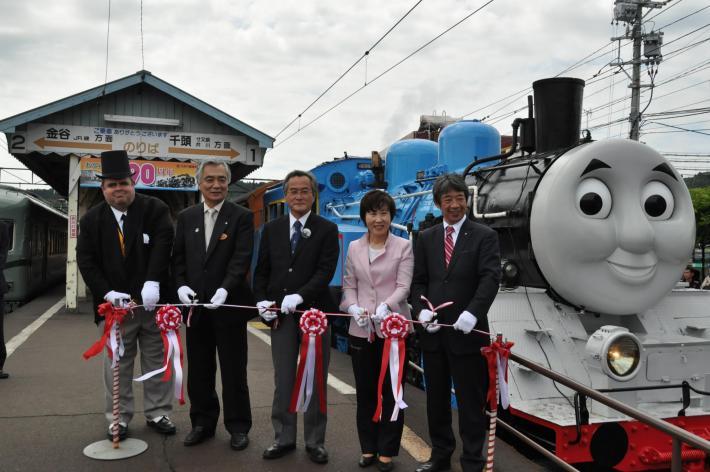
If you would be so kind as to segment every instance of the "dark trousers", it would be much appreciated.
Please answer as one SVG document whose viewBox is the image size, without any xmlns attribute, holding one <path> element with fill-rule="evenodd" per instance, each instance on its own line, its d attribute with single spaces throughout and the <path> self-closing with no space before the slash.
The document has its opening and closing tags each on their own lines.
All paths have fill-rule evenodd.
<svg viewBox="0 0 710 472">
<path fill-rule="evenodd" d="M 463 452 L 461 459 L 463 472 L 482 471 L 485 465 L 483 451 L 488 425 L 488 419 L 485 413 L 485 401 L 488 384 L 487 366 L 481 354 L 454 355 L 447 351 L 423 351 L 424 371 L 427 394 L 427 415 L 432 448 L 431 459 L 436 460 L 448 460 L 455 450 L 456 442 L 452 428 L 451 397 L 451 378 L 455 388 L 459 419 L 459 431 L 463 444 Z"/>
<path fill-rule="evenodd" d="M 247 380 L 247 365 L 248 355 L 246 322 L 244 318 L 227 310 L 203 310 L 197 324 L 187 328 L 187 350 L 188 366 L 187 389 L 190 402 L 190 415 L 192 426 L 201 426 L 214 432 L 219 418 L 220 406 L 215 386 L 216 367 L 216 357 L 219 357 L 222 386 L 223 417 L 226 430 L 231 433 L 248 433 L 252 424 L 250 401 Z"/>
<path fill-rule="evenodd" d="M 370 343 L 364 338 L 349 336 L 351 358 L 356 386 L 357 411 L 356 418 L 359 439 L 362 453 L 380 455 L 390 457 L 398 455 L 404 423 L 404 411 L 400 410 L 397 421 L 389 421 L 395 404 L 391 386 L 389 367 L 384 378 L 382 391 L 383 403 L 382 413 L 380 423 L 372 420 L 377 404 L 377 393 L 381 362 L 384 344 L 384 339 L 376 337 L 374 342 Z"/>
<path fill-rule="evenodd" d="M 5 361 L 7 357 L 7 354 L 4 337 L 4 298 L 0 293 L 0 371 L 2 371 L 4 366 Z"/>
</svg>

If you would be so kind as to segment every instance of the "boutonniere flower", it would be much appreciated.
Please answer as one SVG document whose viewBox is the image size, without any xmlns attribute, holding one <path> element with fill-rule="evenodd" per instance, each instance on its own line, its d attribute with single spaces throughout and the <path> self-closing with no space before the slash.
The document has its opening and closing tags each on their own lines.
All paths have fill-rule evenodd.
<svg viewBox="0 0 710 472">
<path fill-rule="evenodd" d="M 301 230 L 301 234 L 303 238 L 308 239 L 311 235 L 311 230 L 307 228 L 302 228 Z"/>
</svg>

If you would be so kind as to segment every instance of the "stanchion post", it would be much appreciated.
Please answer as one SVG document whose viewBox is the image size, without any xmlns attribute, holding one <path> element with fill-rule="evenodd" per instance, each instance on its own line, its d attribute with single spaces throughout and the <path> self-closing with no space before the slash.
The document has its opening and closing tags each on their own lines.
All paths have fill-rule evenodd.
<svg viewBox="0 0 710 472">
<path fill-rule="evenodd" d="M 120 370 L 119 359 L 114 356 L 112 371 L 113 376 L 112 383 L 112 411 L 113 415 L 112 434 L 112 439 L 113 449 L 118 449 L 120 446 L 120 430 L 119 425 L 120 415 L 119 394 Z M 119 347 L 121 344 L 121 339 L 120 326 L 117 322 L 113 327 L 116 332 L 116 342 Z"/>
<path fill-rule="evenodd" d="M 489 415 L 489 431 L 488 435 L 486 472 L 493 472 L 495 449 L 496 428 L 497 422 L 497 407 L 490 410 Z M 496 390 L 494 403 L 496 403 L 500 393 L 500 381 L 498 375 L 497 363 L 496 362 L 495 373 L 495 386 Z M 496 338 L 496 342 L 500 344 L 502 343 L 502 333 L 497 333 Z"/>
</svg>

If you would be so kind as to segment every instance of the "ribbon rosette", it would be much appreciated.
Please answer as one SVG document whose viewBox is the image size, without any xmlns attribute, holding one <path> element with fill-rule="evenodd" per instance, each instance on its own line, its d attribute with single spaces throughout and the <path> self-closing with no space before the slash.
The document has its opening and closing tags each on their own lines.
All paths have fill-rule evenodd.
<svg viewBox="0 0 710 472">
<path fill-rule="evenodd" d="M 105 345 L 109 357 L 112 361 L 112 368 L 120 359 L 124 353 L 124 345 L 122 339 L 119 335 L 119 329 L 124 317 L 129 311 L 128 309 L 115 307 L 109 301 L 100 305 L 97 310 L 99 315 L 104 317 L 105 321 L 102 337 L 91 346 L 88 350 L 83 353 L 83 357 L 86 359 L 93 357 L 100 353 Z"/>
<path fill-rule="evenodd" d="M 382 414 L 382 392 L 385 375 L 389 366 L 392 393 L 395 400 L 394 408 L 389 421 L 396 421 L 400 410 L 406 408 L 407 404 L 403 400 L 402 382 L 406 357 L 405 339 L 408 334 L 409 322 L 405 317 L 397 313 L 391 313 L 381 323 L 380 327 L 385 339 L 378 383 L 377 407 L 372 418 L 374 422 L 379 422 Z"/>
<path fill-rule="evenodd" d="M 289 412 L 303 412 L 307 410 L 313 391 L 313 381 L 315 376 L 317 384 L 320 411 L 326 414 L 326 405 L 323 366 L 322 342 L 321 337 L 327 328 L 327 316 L 319 310 L 313 308 L 302 314 L 299 323 L 302 334 L 301 342 L 300 355 L 296 379 L 292 393 Z"/>
<path fill-rule="evenodd" d="M 486 359 L 488 367 L 489 379 L 489 385 L 487 395 L 487 401 L 491 411 L 496 411 L 498 407 L 498 396 L 496 393 L 496 376 L 498 381 L 501 406 L 506 410 L 509 405 L 508 382 L 507 376 L 508 370 L 508 361 L 513 342 L 505 341 L 499 336 L 489 346 L 481 348 L 481 353 Z"/>
<path fill-rule="evenodd" d="M 181 312 L 176 306 L 166 305 L 158 308 L 155 318 L 156 324 L 160 330 L 164 348 L 164 358 L 163 367 L 143 375 L 135 380 L 140 382 L 144 381 L 164 372 L 162 379 L 163 383 L 171 380 L 173 368 L 175 372 L 174 392 L 181 405 L 185 403 L 183 389 L 183 355 L 179 331 L 182 317 Z"/>
</svg>

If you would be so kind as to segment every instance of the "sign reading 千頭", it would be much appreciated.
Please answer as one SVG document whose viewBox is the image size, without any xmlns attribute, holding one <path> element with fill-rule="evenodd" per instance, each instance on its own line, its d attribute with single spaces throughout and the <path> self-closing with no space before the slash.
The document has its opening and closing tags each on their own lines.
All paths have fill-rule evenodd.
<svg viewBox="0 0 710 472">
<path fill-rule="evenodd" d="M 246 162 L 248 155 L 259 153 L 258 146 L 251 146 L 248 150 L 245 136 L 198 133 L 186 133 L 175 131 L 147 130 L 30 123 L 26 133 L 15 133 L 11 142 L 11 152 L 38 152 L 85 155 L 97 155 L 101 152 L 112 150 L 124 150 L 132 157 L 139 157 L 168 159 L 172 158 L 189 160 L 222 159 L 234 162 Z"/>
<path fill-rule="evenodd" d="M 197 164 L 189 162 L 169 162 L 158 160 L 154 161 L 131 159 L 129 165 L 133 173 L 133 179 L 138 189 L 193 191 L 197 191 L 196 174 Z M 101 159 L 92 157 L 82 157 L 80 161 L 81 174 L 80 187 L 100 187 L 101 179 L 97 176 L 101 174 Z"/>
</svg>

